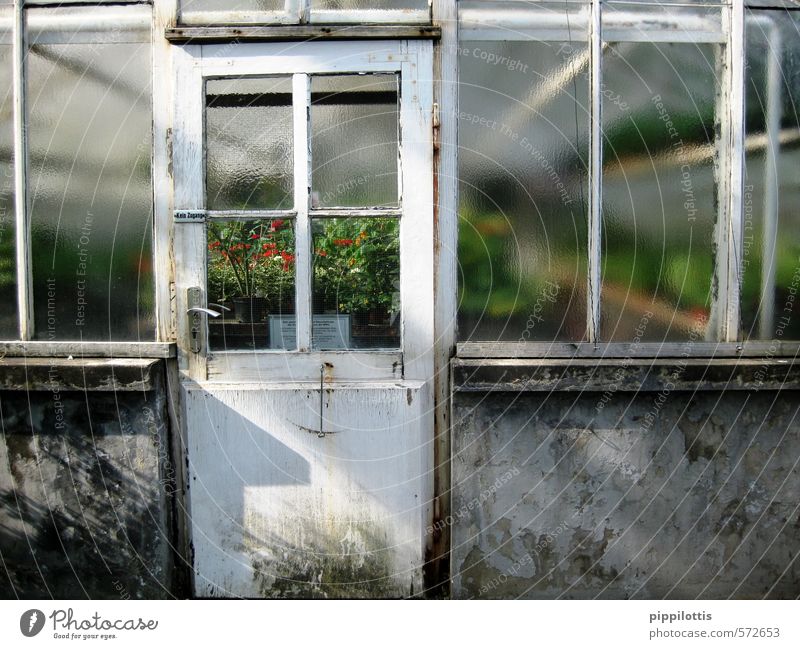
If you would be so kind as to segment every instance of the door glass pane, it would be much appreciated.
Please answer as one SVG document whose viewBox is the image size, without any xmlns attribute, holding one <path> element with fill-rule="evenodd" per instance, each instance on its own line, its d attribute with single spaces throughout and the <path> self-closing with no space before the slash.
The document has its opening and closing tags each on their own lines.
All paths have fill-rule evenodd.
<svg viewBox="0 0 800 649">
<path fill-rule="evenodd" d="M 27 64 L 27 116 L 29 156 L 29 197 L 31 208 L 33 293 L 37 340 L 151 340 L 155 337 L 152 244 L 152 202 L 151 157 L 152 123 L 150 38 L 138 43 L 138 30 L 150 21 L 150 6 L 128 6 L 114 10 L 132 20 L 121 21 L 120 28 L 91 43 L 84 42 L 93 34 L 70 28 L 52 29 L 59 10 L 27 9 L 28 21 L 37 28 L 29 33 Z M 95 9 L 71 8 L 72 24 L 78 24 L 81 13 L 90 22 Z"/>
<path fill-rule="evenodd" d="M 717 83 L 713 45 L 702 44 L 615 43 L 605 48 L 603 74 L 603 126 L 604 132 L 602 277 L 601 284 L 601 339 L 605 341 L 704 339 L 710 316 L 713 273 L 714 226 L 716 217 L 714 169 L 715 88 Z"/>
<path fill-rule="evenodd" d="M 746 122 L 746 156 L 743 219 L 743 272 L 741 310 L 744 339 L 800 339 L 800 300 L 794 299 L 800 276 L 800 39 L 800 16 L 793 12 L 759 10 L 746 12 Z"/>
<path fill-rule="evenodd" d="M 280 219 L 241 221 L 212 220 L 207 223 L 207 292 L 209 308 L 222 314 L 219 318 L 208 317 L 210 348 L 214 350 L 259 349 L 292 349 L 296 347 L 295 298 L 295 239 L 293 221 Z"/>
<path fill-rule="evenodd" d="M 213 210 L 288 209 L 293 208 L 293 150 L 292 83 L 291 76 L 263 78 L 232 78 L 208 81 L 206 89 L 206 157 L 207 208 Z"/>
<path fill-rule="evenodd" d="M 4 307 L 0 312 L 0 338 L 11 339 L 18 339 L 16 262 L 15 231 L 15 204 L 13 154 L 13 117 L 12 68 L 13 64 L 10 27 L 12 23 L 12 11 L 4 7 L 0 12 L 0 17 L 9 28 L 2 36 L 0 47 L 0 179 L 0 257 L 0 302 Z"/>
<path fill-rule="evenodd" d="M 356 207 L 395 206 L 398 202 L 398 80 L 396 75 L 385 74 L 316 76 L 311 79 L 311 147 L 312 169 L 312 207 Z"/>
<path fill-rule="evenodd" d="M 312 346 L 316 349 L 335 349 L 398 348 L 400 344 L 400 295 L 399 220 L 391 218 L 351 218 L 313 219 L 313 325 Z"/>
<path fill-rule="evenodd" d="M 584 42 L 508 42 L 470 41 L 460 42 L 459 128 L 459 339 L 515 342 L 584 339 L 586 323 L 588 110 L 588 51 Z"/>
</svg>

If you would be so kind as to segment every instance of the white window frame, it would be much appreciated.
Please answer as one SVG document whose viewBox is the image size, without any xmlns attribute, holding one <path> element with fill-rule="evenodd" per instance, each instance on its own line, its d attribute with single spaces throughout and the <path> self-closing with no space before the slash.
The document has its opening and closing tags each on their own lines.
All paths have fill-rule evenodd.
<svg viewBox="0 0 800 649">
<path fill-rule="evenodd" d="M 30 207 L 28 203 L 28 158 L 26 116 L 26 61 L 29 36 L 34 33 L 38 43 L 64 43 L 59 27 L 68 32 L 74 30 L 70 43 L 117 42 L 152 43 L 153 17 L 126 11 L 130 7 L 148 4 L 137 1 L 97 5 L 90 24 L 85 21 L 85 13 L 77 20 L 47 11 L 61 8 L 63 13 L 71 5 L 80 6 L 85 12 L 86 3 L 53 3 L 17 0 L 14 4 L 7 30 L 12 46 L 13 141 L 14 175 L 15 249 L 17 292 L 18 339 L 0 341 L 0 355 L 7 357 L 39 357 L 168 358 L 174 356 L 175 350 L 168 338 L 153 331 L 150 341 L 118 341 L 34 340 L 34 304 L 31 257 Z M 155 277 L 156 300 L 159 299 L 159 277 Z M 158 175 L 153 167 L 154 179 Z"/>
<path fill-rule="evenodd" d="M 212 78 L 277 75 L 292 75 L 294 100 L 294 197 L 297 337 L 298 351 L 266 350 L 223 351 L 206 349 L 207 329 L 199 352 L 192 352 L 187 287 L 206 289 L 206 222 L 175 222 L 174 229 L 177 329 L 179 368 L 191 380 L 227 382 L 320 380 L 320 368 L 327 362 L 334 367 L 336 380 L 366 380 L 427 379 L 433 372 L 433 313 L 434 309 L 433 234 L 432 47 L 429 41 L 377 41 L 346 43 L 318 42 L 297 44 L 265 43 L 242 43 L 230 45 L 187 45 L 173 49 L 174 106 L 172 146 L 175 214 L 192 212 L 214 218 L 206 209 L 204 142 L 205 80 Z M 400 75 L 400 186 L 414 190 L 401 192 L 399 210 L 373 209 L 370 215 L 400 218 L 401 349 L 397 350 L 351 350 L 336 352 L 311 350 L 311 262 L 310 219 L 347 213 L 363 215 L 365 210 L 318 210 L 309 208 L 309 74 L 394 73 Z M 267 218 L 271 211 L 260 211 L 253 216 Z"/>
<path fill-rule="evenodd" d="M 718 46 L 719 86 L 716 99 L 716 117 L 720 126 L 720 135 L 716 143 L 716 178 L 719 203 L 716 232 L 717 249 L 715 275 L 717 290 L 709 325 L 709 340 L 691 344 L 691 356 L 795 356 L 800 350 L 800 342 L 772 340 L 742 341 L 739 323 L 743 243 L 742 229 L 744 160 L 744 134 L 745 0 L 733 0 L 719 6 L 719 16 L 691 17 L 681 13 L 680 3 L 671 8 L 668 3 L 651 8 L 665 12 L 655 21 L 642 21 L 643 14 L 619 9 L 624 3 L 603 14 L 606 0 L 591 0 L 590 4 L 573 6 L 567 31 L 563 14 L 536 13 L 534 5 L 517 10 L 512 6 L 490 11 L 468 6 L 459 8 L 459 36 L 465 40 L 585 40 L 589 47 L 590 140 L 589 189 L 587 308 L 587 340 L 571 342 L 465 342 L 457 344 L 457 355 L 465 358 L 562 357 L 658 357 L 680 356 L 686 352 L 685 343 L 612 343 L 599 340 L 601 287 L 600 283 L 602 207 L 602 63 L 604 42 L 621 41 L 712 43 Z"/>
<path fill-rule="evenodd" d="M 263 24 L 286 25 L 313 24 L 408 24 L 429 23 L 431 19 L 430 5 L 422 9 L 395 9 L 332 10 L 312 9 L 310 0 L 284 0 L 284 9 L 271 11 L 227 11 L 223 10 L 182 12 L 179 0 L 179 24 L 189 26 L 218 25 L 230 25 L 235 24 L 244 25 Z"/>
</svg>

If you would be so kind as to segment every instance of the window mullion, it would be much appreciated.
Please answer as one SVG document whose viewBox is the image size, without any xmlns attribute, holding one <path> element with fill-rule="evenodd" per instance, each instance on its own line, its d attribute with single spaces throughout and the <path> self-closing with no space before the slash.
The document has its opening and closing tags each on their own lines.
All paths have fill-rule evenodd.
<svg viewBox="0 0 800 649">
<path fill-rule="evenodd" d="M 284 5 L 284 10 L 288 16 L 292 17 L 296 23 L 303 24 L 308 23 L 310 0 L 285 0 Z"/>
<path fill-rule="evenodd" d="M 30 223 L 26 189 L 27 179 L 27 153 L 25 123 L 25 59 L 24 10 L 22 0 L 16 0 L 14 7 L 13 40 L 13 55 L 14 63 L 13 76 L 14 169 L 16 244 L 16 270 L 19 320 L 19 336 L 21 340 L 30 340 L 33 336 L 33 314 Z"/>
<path fill-rule="evenodd" d="M 600 322 L 600 273 L 602 201 L 602 58 L 601 0 L 592 0 L 591 8 L 590 39 L 591 54 L 590 59 L 590 107 L 591 113 L 590 136 L 589 187 L 588 258 L 587 317 L 587 337 L 590 342 L 597 342 Z"/>
<path fill-rule="evenodd" d="M 739 338 L 740 282 L 743 246 L 742 214 L 744 150 L 743 145 L 744 123 L 744 35 L 743 0 L 734 0 L 733 5 L 724 8 L 723 28 L 727 30 L 726 44 L 718 49 L 717 64 L 720 82 L 715 110 L 719 126 L 716 147 L 716 189 L 718 200 L 718 209 L 715 239 L 716 249 L 715 261 L 716 289 L 711 310 L 712 321 L 707 334 L 720 341 L 735 342 Z"/>
<path fill-rule="evenodd" d="M 743 190 L 745 157 L 744 152 L 744 69 L 745 65 L 744 0 L 733 0 L 730 10 L 729 34 L 727 52 L 728 71 L 723 80 L 728 84 L 729 112 L 725 115 L 729 119 L 730 147 L 729 223 L 727 300 L 725 331 L 725 340 L 729 342 L 737 341 L 739 337 L 740 303 L 740 288 L 742 272 L 743 239 Z"/>
<path fill-rule="evenodd" d="M 309 216 L 310 166 L 309 117 L 310 113 L 310 80 L 308 74 L 294 74 L 293 79 L 293 117 L 294 139 L 294 203 L 297 214 L 295 226 L 296 256 L 296 280 L 295 285 L 296 299 L 297 345 L 298 351 L 308 351 L 311 347 L 311 286 L 312 282 L 311 255 L 311 225 Z"/>
</svg>

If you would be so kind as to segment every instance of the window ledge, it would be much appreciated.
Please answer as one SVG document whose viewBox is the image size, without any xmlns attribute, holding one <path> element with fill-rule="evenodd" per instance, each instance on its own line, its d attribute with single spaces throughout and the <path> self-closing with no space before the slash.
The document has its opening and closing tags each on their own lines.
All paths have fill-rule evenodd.
<svg viewBox="0 0 800 649">
<path fill-rule="evenodd" d="M 607 391 L 626 392 L 757 390 L 800 389 L 800 363 L 792 359 L 768 358 L 711 359 L 674 357 L 650 359 L 619 358 L 587 359 L 479 359 L 457 358 L 451 361 L 452 384 L 454 392 L 521 392 L 528 391 L 603 392 Z"/>
<path fill-rule="evenodd" d="M 162 342 L 96 342 L 68 341 L 64 342 L 34 341 L 0 341 L 0 358 L 15 357 L 46 357 L 67 358 L 71 356 L 75 358 L 137 358 L 141 359 L 172 358 L 176 356 L 176 343 Z"/>
<path fill-rule="evenodd" d="M 128 391 L 145 392 L 153 389 L 156 385 L 158 368 L 163 361 L 156 359 L 96 359 L 30 358 L 2 358 L 0 362 L 0 390 L 55 391 Z"/>
<path fill-rule="evenodd" d="M 735 343 L 694 341 L 682 342 L 594 343 L 582 342 L 504 342 L 463 342 L 457 344 L 457 357 L 462 358 L 486 358 L 515 359 L 520 358 L 543 359 L 613 359 L 636 358 L 648 359 L 685 357 L 699 359 L 740 358 L 800 358 L 800 341 L 752 341 Z"/>
</svg>

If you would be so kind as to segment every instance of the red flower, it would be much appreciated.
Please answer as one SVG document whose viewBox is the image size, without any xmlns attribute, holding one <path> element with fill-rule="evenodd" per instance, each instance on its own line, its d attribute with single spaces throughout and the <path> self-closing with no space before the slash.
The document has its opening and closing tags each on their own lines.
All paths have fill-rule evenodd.
<svg viewBox="0 0 800 649">
<path fill-rule="evenodd" d="M 334 242 L 336 245 L 343 246 L 348 246 L 353 244 L 353 239 L 335 239 Z"/>
<path fill-rule="evenodd" d="M 260 237 L 261 236 L 257 233 L 252 233 L 250 237 L 252 239 L 259 239 Z"/>
<path fill-rule="evenodd" d="M 283 270 L 288 271 L 291 263 L 295 260 L 295 256 L 287 252 L 283 251 L 280 254 L 283 260 Z"/>
</svg>

